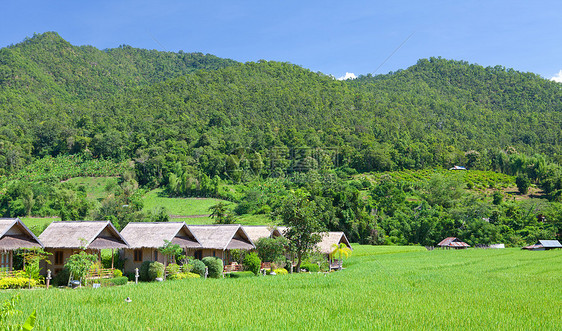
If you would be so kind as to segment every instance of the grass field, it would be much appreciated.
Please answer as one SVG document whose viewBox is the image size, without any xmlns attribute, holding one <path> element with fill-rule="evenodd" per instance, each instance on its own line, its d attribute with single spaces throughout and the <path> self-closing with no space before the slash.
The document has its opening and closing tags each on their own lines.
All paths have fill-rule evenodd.
<svg viewBox="0 0 562 331">
<path fill-rule="evenodd" d="M 38 311 L 38 329 L 95 330 L 165 330 L 200 329 L 393 329 L 410 330 L 429 329 L 504 330 L 559 329 L 562 310 L 562 251 L 531 252 L 514 249 L 495 250 L 427 251 L 419 247 L 355 246 L 353 255 L 347 262 L 345 270 L 327 275 L 319 274 L 306 274 L 238 279 L 187 280 L 158 283 L 134 284 L 113 288 L 66 290 L 25 290 L 0 292 L 0 301 L 19 293 L 22 299 L 17 307 L 28 315 L 35 307 Z M 132 303 L 125 303 L 125 297 L 131 297 Z"/>
<path fill-rule="evenodd" d="M 144 197 L 144 211 L 152 211 L 162 207 L 166 208 L 166 209 L 170 215 L 181 215 L 185 216 L 194 215 L 209 215 L 209 207 L 210 207 L 222 201 L 229 205 L 234 203 L 218 199 L 206 198 L 169 198 L 162 195 L 162 189 L 156 189 L 147 193 Z"/>
<path fill-rule="evenodd" d="M 118 177 L 75 177 L 66 181 L 77 186 L 83 186 L 86 188 L 87 198 L 92 201 L 98 202 L 104 199 L 108 194 L 106 187 L 111 186 L 118 186 Z"/>
</svg>

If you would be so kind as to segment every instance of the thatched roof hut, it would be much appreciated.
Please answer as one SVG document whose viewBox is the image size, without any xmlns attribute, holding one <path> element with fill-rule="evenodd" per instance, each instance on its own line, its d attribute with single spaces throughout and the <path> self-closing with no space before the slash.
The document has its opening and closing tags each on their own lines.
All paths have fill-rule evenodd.
<svg viewBox="0 0 562 331">
<path fill-rule="evenodd" d="M 146 248 L 158 248 L 164 246 L 164 240 L 170 241 L 173 244 L 178 244 L 180 247 L 189 249 L 202 248 L 201 244 L 197 238 L 187 226 L 184 222 L 131 222 L 126 225 L 121 234 L 129 244 L 129 247 L 133 249 Z"/>
<path fill-rule="evenodd" d="M 255 247 L 252 241 L 244 230 L 242 226 L 238 224 L 232 225 L 189 225 L 188 227 L 199 241 L 204 249 L 224 250 L 237 249 L 242 249 L 247 250 L 254 249 Z"/>
<path fill-rule="evenodd" d="M 77 249 L 81 248 L 98 250 L 101 249 L 113 249 L 128 248 L 129 246 L 127 242 L 114 227 L 110 221 L 58 221 L 50 224 L 39 237 L 45 248 L 72 249 Z"/>
<path fill-rule="evenodd" d="M 459 239 L 455 237 L 448 237 L 444 239 L 437 245 L 443 248 L 444 248 L 465 249 L 471 246 L 464 242 L 463 242 Z"/>
<path fill-rule="evenodd" d="M 262 238 L 277 237 L 282 237 L 283 235 L 282 234 L 276 227 L 272 228 L 268 226 L 242 226 L 243 229 L 254 244 L 256 243 L 258 239 Z"/>
<path fill-rule="evenodd" d="M 539 240 L 536 244 L 524 247 L 522 247 L 522 249 L 531 250 L 543 250 L 558 249 L 562 249 L 562 244 L 557 240 Z"/>
<path fill-rule="evenodd" d="M 320 252 L 326 254 L 331 254 L 334 250 L 333 244 L 339 244 L 343 243 L 351 249 L 352 248 L 344 232 L 328 232 L 322 235 L 322 241 L 316 245 Z"/>
<path fill-rule="evenodd" d="M 41 242 L 25 224 L 18 218 L 12 218 L 6 219 L 2 218 L 0 221 L 0 251 L 9 251 L 22 248 L 42 248 L 43 244 Z"/>
</svg>

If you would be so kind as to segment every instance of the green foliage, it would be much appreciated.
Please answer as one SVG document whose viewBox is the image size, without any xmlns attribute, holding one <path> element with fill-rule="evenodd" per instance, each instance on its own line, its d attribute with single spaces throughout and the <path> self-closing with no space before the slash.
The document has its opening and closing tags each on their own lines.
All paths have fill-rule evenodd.
<svg viewBox="0 0 562 331">
<path fill-rule="evenodd" d="M 202 261 L 208 268 L 208 277 L 213 278 L 218 278 L 222 277 L 223 273 L 223 262 L 220 258 L 212 257 L 206 257 L 202 259 Z"/>
<path fill-rule="evenodd" d="M 288 275 L 288 271 L 284 268 L 280 268 L 272 270 L 278 275 Z"/>
<path fill-rule="evenodd" d="M 122 271 L 118 269 L 115 269 L 113 272 L 113 277 L 115 278 L 122 277 L 123 275 Z"/>
<path fill-rule="evenodd" d="M 96 280 L 96 283 L 100 283 L 103 286 L 115 286 L 126 285 L 129 281 L 128 277 L 124 276 L 118 276 L 120 277 L 115 277 L 113 278 Z M 134 282 L 134 277 L 133 280 Z"/>
<path fill-rule="evenodd" d="M 23 324 L 13 324 L 9 323 L 9 320 L 12 316 L 17 315 L 21 312 L 15 308 L 16 303 L 19 301 L 20 297 L 16 295 L 17 296 L 13 296 L 8 300 L 4 301 L 0 310 L 0 328 L 3 330 L 20 330 L 29 331 L 33 329 L 35 325 L 36 317 L 36 309 L 32 312 Z"/>
<path fill-rule="evenodd" d="M 304 269 L 308 271 L 309 272 L 319 272 L 320 270 L 320 266 L 319 268 L 318 264 L 310 263 L 304 263 L 301 265 L 301 269 Z"/>
<path fill-rule="evenodd" d="M 516 181 L 517 186 L 518 190 L 521 194 L 527 194 L 529 187 L 531 183 L 529 178 L 528 178 L 527 174 L 522 173 L 517 176 Z"/>
<path fill-rule="evenodd" d="M 17 289 L 22 288 L 35 287 L 39 282 L 33 278 L 31 279 L 27 277 L 6 277 L 0 279 L 0 289 Z"/>
<path fill-rule="evenodd" d="M 179 273 L 180 273 L 180 266 L 177 264 L 173 263 L 166 265 L 166 272 L 171 276 L 173 276 Z"/>
<path fill-rule="evenodd" d="M 240 271 L 238 272 L 232 272 L 228 274 L 228 277 L 233 278 L 245 278 L 257 276 L 255 275 L 257 274 L 252 271 Z"/>
<path fill-rule="evenodd" d="M 165 269 L 163 264 L 159 262 L 155 261 L 154 261 L 149 264 L 149 266 L 147 272 L 148 281 L 153 281 L 157 278 L 162 278 L 164 274 Z"/>
<path fill-rule="evenodd" d="M 70 270 L 66 267 L 65 267 L 61 270 L 55 275 L 54 276 L 52 280 L 52 285 L 55 286 L 67 286 L 69 281 L 70 274 Z"/>
<path fill-rule="evenodd" d="M 230 250 L 231 259 L 236 262 L 240 265 L 243 265 L 245 258 L 248 252 L 247 250 L 237 249 L 234 249 Z"/>
<path fill-rule="evenodd" d="M 152 261 L 143 261 L 140 268 L 139 269 L 139 276 L 140 280 L 145 281 L 151 281 L 150 277 L 149 276 L 149 271 L 148 273 L 151 263 L 152 265 Z"/>
<path fill-rule="evenodd" d="M 205 274 L 205 263 L 204 263 L 200 260 L 194 259 L 191 263 L 193 266 L 191 271 L 196 274 L 200 275 L 202 278 Z"/>
<path fill-rule="evenodd" d="M 84 278 L 90 269 L 98 260 L 98 256 L 93 254 L 88 254 L 84 251 L 82 251 L 77 254 L 72 254 L 66 261 L 64 267 L 68 269 L 72 275 L 73 279 L 76 279 L 83 283 Z"/>
<path fill-rule="evenodd" d="M 183 255 L 183 249 L 177 244 L 173 244 L 169 241 L 168 240 L 164 240 L 164 244 L 162 247 L 158 248 L 158 251 L 168 258 L 170 258 L 174 261 L 176 261 L 176 259 L 180 260 L 182 255 Z"/>
<path fill-rule="evenodd" d="M 168 278 L 170 280 L 177 280 L 193 278 L 198 278 L 202 277 L 198 274 L 189 272 L 181 272 L 173 275 Z"/>
<path fill-rule="evenodd" d="M 250 271 L 254 273 L 256 276 L 259 272 L 261 267 L 261 261 L 257 254 L 255 252 L 251 252 L 247 254 L 246 254 L 243 262 L 244 270 Z"/>
<path fill-rule="evenodd" d="M 279 260 L 279 258 L 284 256 L 285 251 L 285 247 L 288 246 L 288 242 L 286 238 L 282 237 L 270 237 L 266 238 L 261 238 L 255 243 L 257 252 L 260 259 L 265 262 L 273 262 Z"/>
<path fill-rule="evenodd" d="M 219 204 L 214 205 L 209 208 L 210 213 L 210 217 L 213 219 L 215 224 L 232 224 L 236 221 L 234 216 L 232 212 L 228 209 L 226 204 L 222 202 L 217 203 Z"/>
</svg>

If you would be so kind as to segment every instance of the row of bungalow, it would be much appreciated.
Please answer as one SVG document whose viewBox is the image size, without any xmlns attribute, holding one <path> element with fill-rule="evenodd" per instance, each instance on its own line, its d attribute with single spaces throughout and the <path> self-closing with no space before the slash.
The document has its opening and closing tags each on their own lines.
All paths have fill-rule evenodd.
<svg viewBox="0 0 562 331">
<path fill-rule="evenodd" d="M 218 225 L 188 225 L 183 222 L 131 222 L 119 233 L 110 221 L 60 221 L 51 223 L 38 238 L 17 218 L 15 219 L 0 219 L 0 251 L 3 270 L 12 270 L 13 250 L 40 247 L 51 254 L 49 264 L 41 265 L 44 273 L 48 267 L 55 274 L 62 270 L 68 257 L 83 250 L 91 254 L 101 255 L 101 249 L 118 250 L 125 261 L 124 271 L 131 272 L 145 261 L 156 261 L 164 263 L 166 258 L 158 250 L 167 241 L 179 245 L 187 255 L 200 259 L 210 256 L 221 258 L 225 263 L 230 263 L 232 259 L 230 253 L 231 249 L 255 250 L 255 243 L 259 238 L 282 236 L 286 228 L 280 227 L 272 229 L 266 226 Z M 343 232 L 327 232 L 318 246 L 319 251 L 329 255 L 333 249 L 333 244 L 344 244 L 351 248 L 350 244 Z"/>
</svg>

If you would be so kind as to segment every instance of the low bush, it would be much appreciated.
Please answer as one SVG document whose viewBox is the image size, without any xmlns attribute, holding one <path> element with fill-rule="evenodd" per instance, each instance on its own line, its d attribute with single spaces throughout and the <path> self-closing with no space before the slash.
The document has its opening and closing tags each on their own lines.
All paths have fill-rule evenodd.
<svg viewBox="0 0 562 331">
<path fill-rule="evenodd" d="M 278 268 L 280 269 L 274 269 L 274 272 L 278 275 L 287 275 L 288 273 L 288 271 L 287 270 L 283 268 Z"/>
<path fill-rule="evenodd" d="M 320 271 L 320 267 L 316 264 L 308 263 L 304 264 L 303 263 L 300 267 L 302 272 L 302 269 L 306 269 L 309 272 L 318 272 Z"/>
<path fill-rule="evenodd" d="M 174 275 L 169 277 L 168 279 L 171 280 L 176 280 L 192 278 L 198 278 L 202 277 L 198 274 L 189 272 L 187 273 L 179 272 L 181 273 L 174 274 Z"/>
<path fill-rule="evenodd" d="M 232 278 L 240 278 L 253 277 L 257 276 L 251 271 L 241 271 L 239 272 L 235 272 L 229 273 L 229 277 Z"/>
<path fill-rule="evenodd" d="M 133 272 L 127 272 L 123 275 L 128 278 L 129 281 L 135 281 L 135 273 Z"/>
<path fill-rule="evenodd" d="M 245 256 L 243 264 L 245 270 L 253 272 L 256 276 L 259 272 L 261 267 L 261 261 L 257 254 L 255 252 L 251 252 Z"/>
<path fill-rule="evenodd" d="M 144 261 L 141 265 L 140 269 L 139 270 L 139 277 L 141 281 L 149 281 L 150 279 L 149 280 L 148 270 L 152 261 Z"/>
<path fill-rule="evenodd" d="M 166 267 L 166 271 L 169 276 L 172 276 L 176 274 L 180 273 L 180 267 L 178 264 L 172 263 Z"/>
<path fill-rule="evenodd" d="M 192 271 L 193 269 L 193 264 L 192 262 L 190 263 L 186 263 L 181 265 L 180 267 L 180 271 L 183 273 L 188 273 Z"/>
<path fill-rule="evenodd" d="M 98 283 L 105 287 L 108 286 L 113 286 L 126 285 L 128 281 L 128 278 L 124 276 L 120 276 L 122 277 L 111 278 L 101 279 L 95 281 L 94 283 Z"/>
<path fill-rule="evenodd" d="M 36 286 L 38 282 L 36 280 L 24 277 L 8 277 L 0 279 L 0 289 L 14 289 L 25 288 L 30 287 L 28 286 L 35 287 Z"/>
<path fill-rule="evenodd" d="M 213 278 L 218 278 L 222 277 L 223 271 L 223 263 L 221 259 L 214 257 L 206 257 L 202 259 L 202 261 L 208 268 L 208 277 Z"/>
<path fill-rule="evenodd" d="M 67 286 L 68 284 L 69 279 L 70 275 L 70 271 L 65 267 L 60 271 L 53 277 L 52 282 L 53 286 Z"/>
<path fill-rule="evenodd" d="M 204 276 L 205 270 L 205 264 L 200 260 L 193 260 L 192 265 L 192 272 L 201 276 L 202 277 Z"/>
<path fill-rule="evenodd" d="M 148 277 L 149 281 L 153 281 L 157 278 L 162 278 L 164 274 L 164 265 L 159 262 L 155 261 L 150 263 L 148 270 Z"/>
<path fill-rule="evenodd" d="M 113 272 L 113 277 L 115 278 L 122 277 L 123 275 L 122 271 L 118 269 L 115 269 Z"/>
</svg>

